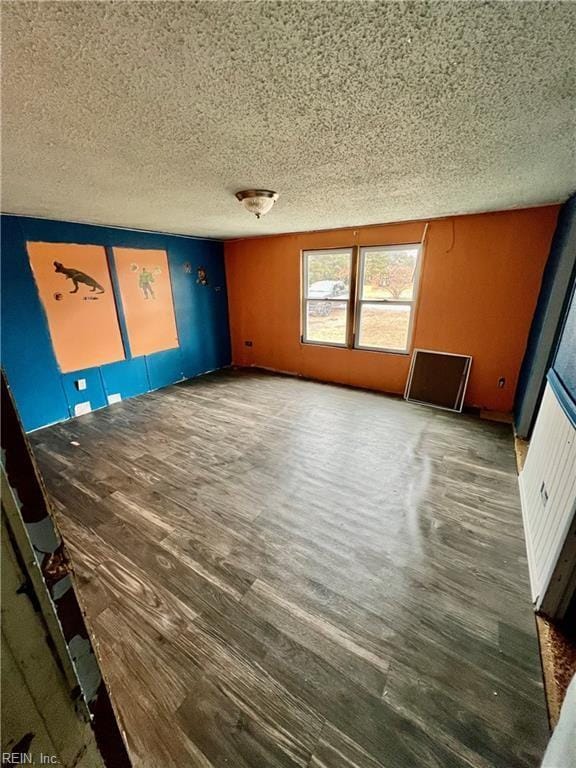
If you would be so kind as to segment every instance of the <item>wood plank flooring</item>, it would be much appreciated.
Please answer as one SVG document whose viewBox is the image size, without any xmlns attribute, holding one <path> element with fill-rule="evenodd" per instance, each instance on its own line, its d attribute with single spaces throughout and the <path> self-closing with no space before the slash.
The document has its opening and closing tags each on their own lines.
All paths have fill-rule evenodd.
<svg viewBox="0 0 576 768">
<path fill-rule="evenodd" d="M 82 599 L 136 768 L 531 768 L 538 765 L 547 737 L 547 723 L 522 531 L 511 427 L 413 405 L 381 395 L 260 373 L 226 371 L 176 385 L 32 434 L 34 450 L 75 565 Z"/>
</svg>

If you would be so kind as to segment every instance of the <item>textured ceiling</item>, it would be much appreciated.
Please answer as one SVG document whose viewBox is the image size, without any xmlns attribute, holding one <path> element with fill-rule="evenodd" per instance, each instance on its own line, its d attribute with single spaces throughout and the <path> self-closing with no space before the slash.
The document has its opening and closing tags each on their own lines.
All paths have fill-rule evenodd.
<svg viewBox="0 0 576 768">
<path fill-rule="evenodd" d="M 569 2 L 447 2 L 417 3 L 341 1 L 227 2 L 216 0 L 205 2 L 3 2 L 3 211 L 14 213 L 191 234 L 227 237 L 337 227 L 524 206 L 564 200 L 575 187 L 574 43 L 576 35 L 576 4 Z M 235 190 L 255 186 L 278 190 L 281 199 L 267 216 L 258 222 L 234 198 Z"/>
</svg>

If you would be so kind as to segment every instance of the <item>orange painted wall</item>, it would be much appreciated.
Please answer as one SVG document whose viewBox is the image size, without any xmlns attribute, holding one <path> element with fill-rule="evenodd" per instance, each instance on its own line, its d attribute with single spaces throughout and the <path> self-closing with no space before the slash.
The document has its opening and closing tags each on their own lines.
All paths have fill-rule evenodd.
<svg viewBox="0 0 576 768">
<path fill-rule="evenodd" d="M 474 356 L 465 404 L 506 413 L 512 410 L 518 375 L 560 206 L 546 207 L 448 218 L 430 221 L 423 261 L 413 346 Z M 381 245 L 418 242 L 426 226 L 424 221 L 228 241 L 225 248 L 233 359 L 236 365 L 265 367 L 317 379 L 400 394 L 404 391 L 410 356 L 301 344 L 300 337 L 300 250 L 359 245 Z M 499 377 L 507 379 L 503 390 L 497 387 Z M 253 347 L 245 347 L 244 340 L 252 340 Z"/>
<path fill-rule="evenodd" d="M 76 371 L 123 360 L 125 356 L 105 249 L 101 246 L 60 243 L 28 242 L 27 247 L 30 262 L 40 297 L 46 314 L 55 355 L 62 373 Z M 66 275 L 55 271 L 54 262 L 61 262 L 64 267 L 79 270 L 95 280 L 102 289 L 92 291 L 90 285 L 80 282 L 78 291 L 73 294 L 74 284 Z"/>
<path fill-rule="evenodd" d="M 179 346 L 167 253 L 163 250 L 152 250 L 114 247 L 113 250 L 132 357 L 147 355 Z M 144 268 L 151 276 L 150 290 L 144 291 L 140 284 L 140 275 Z"/>
</svg>

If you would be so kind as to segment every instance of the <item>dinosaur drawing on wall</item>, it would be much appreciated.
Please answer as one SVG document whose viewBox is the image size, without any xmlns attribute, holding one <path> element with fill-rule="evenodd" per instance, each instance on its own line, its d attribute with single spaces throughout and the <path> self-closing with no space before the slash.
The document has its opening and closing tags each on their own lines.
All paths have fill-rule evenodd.
<svg viewBox="0 0 576 768">
<path fill-rule="evenodd" d="M 77 293 L 79 289 L 80 283 L 85 284 L 90 287 L 91 292 L 105 293 L 105 289 L 94 279 L 85 273 L 79 270 L 65 267 L 61 262 L 55 261 L 53 262 L 56 272 L 64 274 L 66 278 L 72 280 L 75 288 L 69 292 L 72 293 Z"/>
</svg>

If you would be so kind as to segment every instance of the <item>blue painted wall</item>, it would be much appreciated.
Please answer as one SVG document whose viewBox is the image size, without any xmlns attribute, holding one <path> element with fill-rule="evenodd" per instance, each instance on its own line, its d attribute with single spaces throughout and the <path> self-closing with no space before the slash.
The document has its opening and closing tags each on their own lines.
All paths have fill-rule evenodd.
<svg viewBox="0 0 576 768">
<path fill-rule="evenodd" d="M 571 291 L 571 300 L 565 316 L 552 367 L 548 375 L 548 380 L 555 385 L 554 388 L 560 403 L 573 424 L 576 426 L 576 273 L 572 280 Z"/>
<path fill-rule="evenodd" d="M 25 429 L 29 431 L 73 416 L 75 404 L 89 400 L 93 409 L 107 405 L 107 395 L 118 393 L 125 399 L 230 364 L 231 358 L 223 246 L 222 242 L 164 234 L 5 215 L 1 218 L 1 276 L 2 364 L 15 398 Z M 111 250 L 113 246 L 149 249 L 165 249 L 168 255 L 180 348 L 135 358 L 131 357 L 123 316 L 119 306 L 119 316 L 127 360 L 73 373 L 61 374 L 54 355 L 46 320 L 29 263 L 26 247 L 26 241 L 36 241 L 99 245 L 106 246 L 113 279 L 114 273 Z M 207 268 L 209 286 L 196 284 L 196 269 L 199 265 Z M 87 390 L 78 391 L 74 383 L 79 378 L 87 379 Z M 185 273 L 184 266 L 188 261 L 192 267 L 192 274 Z"/>
<path fill-rule="evenodd" d="M 576 273 L 576 194 L 564 204 L 560 212 L 548 260 L 545 269 L 538 301 L 531 328 L 526 351 L 522 365 L 515 400 L 515 425 L 519 437 L 529 437 L 535 421 L 545 387 L 547 374 L 552 364 L 559 341 L 563 323 L 567 313 Z"/>
</svg>

